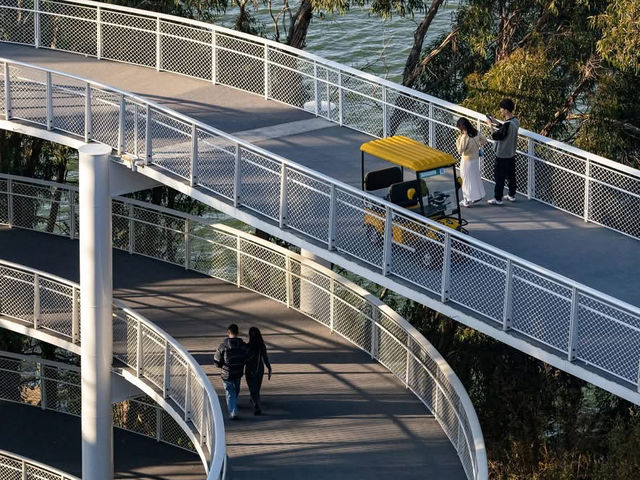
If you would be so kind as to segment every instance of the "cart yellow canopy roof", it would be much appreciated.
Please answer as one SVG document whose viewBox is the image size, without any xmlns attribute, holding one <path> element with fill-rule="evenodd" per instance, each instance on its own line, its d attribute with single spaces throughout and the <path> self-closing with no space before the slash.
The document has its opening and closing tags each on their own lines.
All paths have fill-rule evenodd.
<svg viewBox="0 0 640 480">
<path fill-rule="evenodd" d="M 419 172 L 453 165 L 458 162 L 450 155 L 444 152 L 435 149 L 409 138 L 404 136 L 394 136 L 371 141 L 362 144 L 360 150 L 369 154 L 393 163 Z"/>
</svg>

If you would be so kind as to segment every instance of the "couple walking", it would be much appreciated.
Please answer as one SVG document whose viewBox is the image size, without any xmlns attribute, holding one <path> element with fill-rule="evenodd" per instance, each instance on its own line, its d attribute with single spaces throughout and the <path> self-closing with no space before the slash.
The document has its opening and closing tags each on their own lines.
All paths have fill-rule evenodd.
<svg viewBox="0 0 640 480">
<path fill-rule="evenodd" d="M 240 390 L 242 377 L 244 373 L 250 393 L 251 402 L 254 408 L 254 415 L 261 415 L 260 391 L 266 366 L 268 371 L 268 379 L 270 380 L 272 373 L 272 368 L 267 355 L 266 347 L 259 329 L 255 327 L 249 328 L 249 342 L 245 343 L 238 335 L 239 331 L 237 324 L 230 324 L 227 330 L 228 337 L 219 346 L 214 356 L 214 364 L 221 368 L 221 376 L 224 384 L 227 407 L 231 420 L 238 419 L 238 409 L 237 402 Z"/>
<path fill-rule="evenodd" d="M 495 183 L 494 198 L 487 201 L 491 205 L 502 205 L 503 192 L 506 179 L 508 182 L 509 194 L 503 197 L 512 202 L 516 200 L 516 188 L 515 159 L 519 121 L 513 114 L 515 104 L 509 99 L 503 99 L 500 103 L 500 112 L 505 121 L 502 123 L 487 114 L 487 123 L 492 130 L 492 138 L 495 142 L 495 149 L 496 155 L 494 172 L 495 176 Z M 462 117 L 457 121 L 457 126 L 461 133 L 456 142 L 457 151 L 461 154 L 461 167 L 463 199 L 461 205 L 468 207 L 482 199 L 485 194 L 484 186 L 481 178 L 479 162 L 480 150 L 487 143 L 487 139 L 478 132 L 468 119 Z"/>
</svg>

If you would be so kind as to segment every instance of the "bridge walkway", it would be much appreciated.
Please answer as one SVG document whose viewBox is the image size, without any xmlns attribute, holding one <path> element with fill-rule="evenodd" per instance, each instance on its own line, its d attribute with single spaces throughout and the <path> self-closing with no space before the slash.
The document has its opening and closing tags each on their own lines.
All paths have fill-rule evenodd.
<svg viewBox="0 0 640 480">
<path fill-rule="evenodd" d="M 101 61 L 73 54 L 23 46 L 0 44 L 0 56 L 26 62 L 95 80 L 148 98 L 160 104 L 239 137 L 280 155 L 347 183 L 360 186 L 360 144 L 371 139 L 368 135 L 338 126 L 305 112 L 237 90 L 203 81 L 117 62 Z M 637 272 L 640 268 L 638 241 L 543 204 L 518 196 L 518 202 L 498 208 L 482 205 L 465 210 L 464 215 L 470 221 L 469 230 L 474 237 L 633 305 L 640 305 L 640 291 L 637 280 Z M 384 166 L 383 162 L 370 158 L 367 164 L 369 168 Z M 488 183 L 485 187 L 489 195 L 494 189 Z"/>
<path fill-rule="evenodd" d="M 259 326 L 264 334 L 274 368 L 274 377 L 263 385 L 265 416 L 252 416 L 244 385 L 240 404 L 242 420 L 227 424 L 227 449 L 230 459 L 231 479 L 257 478 L 266 479 L 343 479 L 406 478 L 461 479 L 465 476 L 456 452 L 434 418 L 392 374 L 338 336 L 332 336 L 326 328 L 296 312 L 256 294 L 199 274 L 143 257 L 114 251 L 114 289 L 117 297 L 161 327 L 185 346 L 202 366 L 219 393 L 223 390 L 217 369 L 212 365 L 213 351 L 222 340 L 228 323 L 239 323 L 243 337 L 251 325 Z M 76 241 L 17 229 L 0 229 L 0 256 L 78 282 L 78 250 Z"/>
</svg>

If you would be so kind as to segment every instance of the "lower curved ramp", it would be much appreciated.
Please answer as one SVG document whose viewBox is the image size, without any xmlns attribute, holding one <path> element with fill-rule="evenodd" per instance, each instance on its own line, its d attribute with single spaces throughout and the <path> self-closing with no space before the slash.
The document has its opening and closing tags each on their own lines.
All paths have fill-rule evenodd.
<svg viewBox="0 0 640 480">
<path fill-rule="evenodd" d="M 82 474 L 81 463 L 81 435 L 80 418 L 67 414 L 41 410 L 35 407 L 0 401 L 0 419 L 2 423 L 0 430 L 0 450 L 6 450 L 35 460 L 80 478 Z M 132 480 L 141 479 L 191 480 L 205 477 L 204 469 L 198 455 L 133 433 L 114 429 L 114 478 Z"/>
<path fill-rule="evenodd" d="M 232 479 L 255 478 L 267 479 L 394 478 L 464 479 L 465 475 L 456 453 L 434 418 L 426 413 L 423 405 L 383 367 L 339 337 L 330 335 L 326 328 L 303 316 L 263 297 L 207 277 L 156 261 L 114 251 L 114 288 L 119 298 L 158 325 L 187 347 L 222 392 L 217 370 L 212 364 L 213 352 L 224 336 L 227 324 L 237 322 L 245 336 L 249 326 L 255 325 L 261 328 L 267 342 L 275 373 L 271 382 L 265 381 L 263 388 L 265 416 L 252 417 L 244 383 L 240 406 L 241 420 L 227 425 L 227 446 Z M 74 280 L 78 278 L 78 243 L 61 238 L 20 230 L 0 229 L 0 241 L 3 257 Z"/>
</svg>

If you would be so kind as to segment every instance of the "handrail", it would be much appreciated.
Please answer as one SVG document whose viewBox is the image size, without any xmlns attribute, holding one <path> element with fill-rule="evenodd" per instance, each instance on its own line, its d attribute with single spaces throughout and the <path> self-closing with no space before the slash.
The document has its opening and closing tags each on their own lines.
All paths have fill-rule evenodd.
<svg viewBox="0 0 640 480">
<path fill-rule="evenodd" d="M 377 359 L 388 368 L 431 410 L 456 449 L 469 479 L 488 479 L 486 453 L 481 429 L 476 413 L 463 385 L 436 349 L 412 326 L 392 309 L 367 291 L 334 272 L 288 250 L 249 234 L 184 213 L 122 197 L 113 200 L 114 247 L 177 264 L 252 290 L 287 305 L 325 325 Z M 148 242 L 163 238 L 164 231 L 184 233 L 184 244 L 168 245 L 157 243 L 153 249 Z M 67 185 L 43 181 L 33 183 L 50 191 L 64 191 Z M 0 174 L 0 180 L 5 179 L 28 184 L 29 179 Z M 316 306 L 304 299 L 326 297 L 328 301 Z M 59 208 L 61 216 L 75 215 L 75 206 L 68 210 Z M 167 250 L 182 252 L 178 258 L 164 256 Z M 33 198 L 46 198 L 43 192 L 32 192 Z M 367 331 L 364 343 L 356 331 Z M 137 348 L 132 344 L 126 349 L 133 355 Z M 127 233 L 114 226 L 127 224 Z M 116 358 L 127 360 L 126 355 L 116 354 Z M 152 222 L 144 220 L 150 215 L 155 215 Z M 156 334 L 167 336 L 156 327 Z M 127 243 L 119 243 L 119 238 L 125 238 Z M 138 329 L 136 343 L 141 340 Z M 130 365 L 135 369 L 135 357 Z M 40 230 L 36 223 L 31 229 Z M 402 354 L 397 354 L 396 349 L 401 349 Z M 3 192 L 0 184 L 0 200 Z M 40 206 L 46 209 L 50 204 Z"/>
<path fill-rule="evenodd" d="M 27 457 L 1 449 L 0 450 L 0 478 L 15 478 L 19 477 L 26 480 L 45 478 L 49 480 L 80 480 L 79 478 L 68 474 L 60 470 L 39 462 L 32 460 Z"/>
<path fill-rule="evenodd" d="M 144 317 L 116 301 L 114 305 L 114 358 L 131 367 L 140 381 L 145 381 L 153 386 L 156 393 L 160 391 L 159 397 L 173 400 L 172 410 L 179 409 L 179 414 L 171 414 L 189 437 L 203 462 L 209 480 L 221 480 L 226 458 L 226 451 L 223 419 L 218 397 L 202 368 L 184 348 L 168 334 Z M 0 315 L 28 324 L 31 329 L 49 331 L 64 340 L 76 345 L 80 345 L 79 284 L 39 270 L 0 259 L 0 280 L 6 300 L 0 304 Z M 164 354 L 161 361 L 159 376 L 145 370 L 146 361 L 145 357 L 147 343 L 152 345 L 148 348 L 163 349 Z M 190 379 L 184 385 L 171 383 L 173 375 Z M 170 360 L 178 358 L 181 363 L 180 371 L 174 374 Z M 203 403 L 199 404 L 191 400 L 194 391 Z M 128 331 L 136 331 L 136 337 L 133 341 L 128 336 Z M 200 414 L 197 419 L 192 413 L 196 411 Z M 123 350 L 118 347 L 124 344 Z M 151 360 L 157 363 L 158 358 Z"/>
<path fill-rule="evenodd" d="M 6 401 L 80 417 L 81 399 L 80 367 L 65 363 L 44 359 L 39 356 L 0 351 L 0 377 L 5 373 L 18 373 L 18 377 L 4 378 L 3 388 L 0 392 L 0 399 Z M 183 428 L 159 405 L 141 395 L 113 404 L 114 416 L 113 427 L 150 438 L 195 453 L 196 449 L 189 441 L 188 435 L 177 433 Z M 29 389 L 39 389 L 35 398 L 25 395 L 15 395 L 26 382 Z M 133 427 L 123 418 L 117 414 L 124 409 L 137 419 Z M 114 369 L 114 373 L 121 374 L 120 369 Z"/>
</svg>

